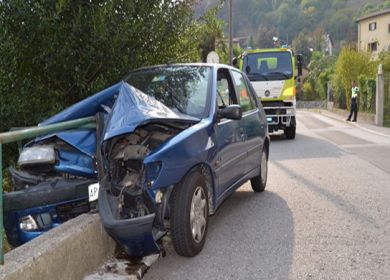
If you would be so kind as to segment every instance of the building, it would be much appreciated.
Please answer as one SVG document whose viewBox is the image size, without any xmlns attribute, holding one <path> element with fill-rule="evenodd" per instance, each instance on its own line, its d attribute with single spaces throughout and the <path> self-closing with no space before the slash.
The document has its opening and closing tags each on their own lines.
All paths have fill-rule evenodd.
<svg viewBox="0 0 390 280">
<path fill-rule="evenodd" d="M 378 12 L 372 13 L 357 19 L 358 27 L 358 49 L 362 51 L 368 51 L 372 52 L 375 58 L 381 51 L 390 51 L 390 9 L 386 9 Z"/>
</svg>

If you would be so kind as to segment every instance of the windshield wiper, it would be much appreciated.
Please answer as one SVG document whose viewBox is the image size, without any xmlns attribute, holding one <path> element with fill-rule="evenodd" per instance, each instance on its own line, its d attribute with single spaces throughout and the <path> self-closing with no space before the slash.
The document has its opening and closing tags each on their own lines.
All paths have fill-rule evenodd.
<svg viewBox="0 0 390 280">
<path fill-rule="evenodd" d="M 260 77 L 267 81 L 269 80 L 267 76 L 265 74 L 257 73 L 247 73 L 248 76 Z"/>
<path fill-rule="evenodd" d="M 288 75 L 282 72 L 274 71 L 276 72 L 269 72 L 266 74 L 271 75 L 282 75 L 285 79 L 289 79 L 290 77 L 290 75 Z"/>
</svg>

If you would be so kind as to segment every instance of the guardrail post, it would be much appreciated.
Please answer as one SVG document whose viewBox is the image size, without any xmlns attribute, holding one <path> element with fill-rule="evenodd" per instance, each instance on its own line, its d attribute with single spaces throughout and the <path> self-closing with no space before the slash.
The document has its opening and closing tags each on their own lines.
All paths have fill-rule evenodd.
<svg viewBox="0 0 390 280">
<path fill-rule="evenodd" d="M 2 145 L 0 142 L 0 264 L 3 265 L 4 263 L 4 247 L 3 240 L 4 236 L 3 227 L 3 189 L 2 164 Z"/>
</svg>

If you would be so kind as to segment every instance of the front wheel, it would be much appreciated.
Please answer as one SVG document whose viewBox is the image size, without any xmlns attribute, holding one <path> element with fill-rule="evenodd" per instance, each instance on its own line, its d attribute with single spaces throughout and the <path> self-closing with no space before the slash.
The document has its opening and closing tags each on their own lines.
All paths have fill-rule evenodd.
<svg viewBox="0 0 390 280">
<path fill-rule="evenodd" d="M 251 183 L 252 189 L 256 192 L 263 192 L 265 189 L 267 181 L 268 163 L 268 158 L 267 153 L 265 149 L 263 149 L 261 156 L 260 170 L 260 174 L 257 176 L 251 179 Z"/>
<path fill-rule="evenodd" d="M 296 131 L 296 124 L 295 117 L 292 117 L 291 121 L 290 126 L 285 128 L 284 132 L 287 139 L 295 139 Z"/>
<path fill-rule="evenodd" d="M 203 175 L 199 171 L 195 170 L 189 173 L 180 184 L 175 187 L 172 194 L 171 209 L 171 215 L 170 219 L 171 227 L 172 241 L 176 252 L 180 255 L 190 257 L 197 255 L 202 249 L 204 245 L 207 231 L 208 221 L 208 195 L 206 181 Z"/>
</svg>

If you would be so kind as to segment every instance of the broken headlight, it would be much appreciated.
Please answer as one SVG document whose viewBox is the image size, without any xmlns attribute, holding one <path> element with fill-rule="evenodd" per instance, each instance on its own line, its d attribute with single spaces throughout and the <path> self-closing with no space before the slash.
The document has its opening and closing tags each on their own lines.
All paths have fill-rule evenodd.
<svg viewBox="0 0 390 280">
<path fill-rule="evenodd" d="M 26 216 L 25 216 L 20 219 L 20 229 L 26 231 L 34 231 L 38 230 L 38 226 L 34 218 L 30 215 Z"/>
<path fill-rule="evenodd" d="M 21 218 L 20 217 L 19 223 L 20 229 L 24 231 L 33 231 L 42 230 L 52 226 L 52 218 L 50 214 L 51 213 L 40 213 L 42 214 L 34 215 L 28 215 Z"/>
<path fill-rule="evenodd" d="M 54 164 L 55 162 L 55 154 L 54 147 L 49 145 L 44 145 L 46 146 L 41 145 L 43 146 L 36 146 L 24 148 L 19 157 L 18 161 L 18 165 L 22 166 L 26 165 L 41 164 Z"/>
<path fill-rule="evenodd" d="M 157 162 L 152 162 L 145 165 L 146 169 L 146 178 L 147 186 L 150 187 L 152 186 L 155 181 L 158 177 L 160 173 L 162 165 L 162 162 L 160 161 L 155 161 Z"/>
</svg>

